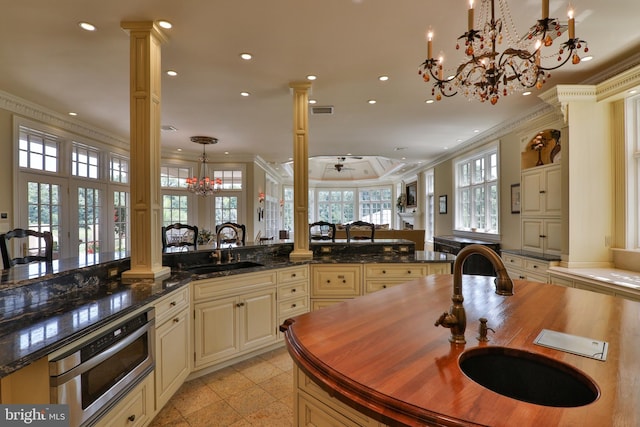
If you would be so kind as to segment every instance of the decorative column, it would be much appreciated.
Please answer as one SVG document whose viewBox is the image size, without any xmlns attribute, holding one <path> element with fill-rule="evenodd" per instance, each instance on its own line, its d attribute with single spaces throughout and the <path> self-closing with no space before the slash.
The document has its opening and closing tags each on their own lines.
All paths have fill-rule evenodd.
<svg viewBox="0 0 640 427">
<path fill-rule="evenodd" d="M 161 224 L 160 161 L 161 63 L 161 45 L 166 39 L 159 28 L 151 21 L 141 22 L 122 22 L 121 27 L 130 34 L 130 181 L 131 212 L 130 216 L 131 234 L 131 269 L 122 273 L 122 280 L 132 280 L 144 278 L 157 278 L 170 274 L 170 268 L 162 266 Z"/>
<path fill-rule="evenodd" d="M 294 247 L 290 255 L 290 260 L 304 260 L 313 258 L 313 253 L 309 249 L 308 202 L 308 93 L 311 86 L 311 82 L 292 82 L 289 87 L 293 89 L 293 163 L 294 173 L 293 177 L 294 189 Z"/>
</svg>

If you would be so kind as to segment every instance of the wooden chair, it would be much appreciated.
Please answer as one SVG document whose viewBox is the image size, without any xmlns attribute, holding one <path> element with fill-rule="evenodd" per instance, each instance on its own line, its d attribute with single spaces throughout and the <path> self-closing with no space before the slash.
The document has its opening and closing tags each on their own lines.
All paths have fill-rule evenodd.
<svg viewBox="0 0 640 427">
<path fill-rule="evenodd" d="M 325 221 L 317 221 L 309 225 L 309 232 L 310 240 L 330 240 L 335 243 L 336 229 L 336 225 Z"/>
<path fill-rule="evenodd" d="M 187 249 L 192 245 L 194 251 L 197 250 L 198 232 L 198 227 L 179 223 L 175 223 L 170 225 L 162 227 L 162 243 L 163 251 L 166 251 L 170 247 L 183 247 Z"/>
<path fill-rule="evenodd" d="M 0 235 L 0 250 L 2 254 L 3 265 L 5 269 L 12 267 L 17 264 L 27 264 L 33 262 L 43 262 L 51 263 L 53 259 L 53 237 L 51 232 L 47 231 L 42 232 L 26 229 L 17 228 Z M 32 242 L 35 239 L 42 239 L 44 246 L 41 241 L 36 244 L 28 244 L 29 251 L 38 250 L 35 254 L 28 253 L 22 257 L 11 257 L 9 249 L 11 239 L 27 239 Z"/>
<path fill-rule="evenodd" d="M 245 246 L 246 225 L 242 224 L 239 224 L 231 222 L 226 222 L 216 226 L 216 237 L 217 247 L 219 248 L 221 244 L 234 244 Z M 226 229 L 230 229 L 233 233 L 229 235 L 224 235 L 223 233 Z"/>
<path fill-rule="evenodd" d="M 374 241 L 375 229 L 375 224 L 362 221 L 355 221 L 345 225 L 347 241 L 356 240 L 367 240 Z"/>
</svg>

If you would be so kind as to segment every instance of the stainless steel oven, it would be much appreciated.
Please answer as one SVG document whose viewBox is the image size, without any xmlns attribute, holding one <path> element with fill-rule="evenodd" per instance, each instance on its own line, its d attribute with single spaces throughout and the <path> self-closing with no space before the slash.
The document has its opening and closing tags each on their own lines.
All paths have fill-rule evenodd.
<svg viewBox="0 0 640 427">
<path fill-rule="evenodd" d="M 96 333 L 71 346 L 68 351 L 64 351 L 49 362 L 51 403 L 69 404 L 69 414 L 71 427 L 92 425 L 107 411 L 112 407 L 130 390 L 154 369 L 154 328 L 155 322 L 154 309 L 126 317 L 102 328 Z"/>
</svg>

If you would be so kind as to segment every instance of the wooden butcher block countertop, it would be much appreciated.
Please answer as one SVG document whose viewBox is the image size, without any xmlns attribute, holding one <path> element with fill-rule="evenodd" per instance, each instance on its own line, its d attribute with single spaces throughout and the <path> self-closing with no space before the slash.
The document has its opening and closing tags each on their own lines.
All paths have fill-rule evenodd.
<svg viewBox="0 0 640 427">
<path fill-rule="evenodd" d="M 463 293 L 467 319 L 466 344 L 451 344 L 448 340 L 451 330 L 434 326 L 435 320 L 451 306 L 453 275 L 433 275 L 290 319 L 283 326 L 289 351 L 295 362 L 309 377 L 331 395 L 375 419 L 391 425 L 588 426 L 640 426 L 640 303 L 572 288 L 515 280 L 513 296 L 496 296 L 492 277 L 463 275 Z M 600 394 L 593 403 L 573 408 L 543 406 L 524 402 L 495 393 L 471 380 L 459 369 L 458 358 L 462 352 L 479 346 L 503 346 L 540 354 L 570 365 L 585 374 L 597 384 Z M 608 357 L 603 361 L 537 345 L 533 342 L 543 329 L 609 342 Z M 480 317 L 488 318 L 489 343 L 481 343 L 476 339 Z"/>
</svg>

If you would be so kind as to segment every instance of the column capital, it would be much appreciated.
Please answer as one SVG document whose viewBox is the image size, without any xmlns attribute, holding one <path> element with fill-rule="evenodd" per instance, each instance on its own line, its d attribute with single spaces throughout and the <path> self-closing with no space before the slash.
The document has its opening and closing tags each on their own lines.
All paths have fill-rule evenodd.
<svg viewBox="0 0 640 427">
<path fill-rule="evenodd" d="M 123 30 L 124 30 L 130 35 L 134 33 L 149 33 L 152 35 L 162 43 L 168 41 L 168 38 L 157 24 L 155 21 L 122 21 L 120 25 Z"/>
</svg>

